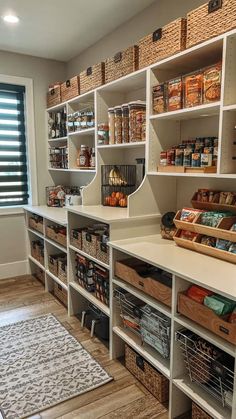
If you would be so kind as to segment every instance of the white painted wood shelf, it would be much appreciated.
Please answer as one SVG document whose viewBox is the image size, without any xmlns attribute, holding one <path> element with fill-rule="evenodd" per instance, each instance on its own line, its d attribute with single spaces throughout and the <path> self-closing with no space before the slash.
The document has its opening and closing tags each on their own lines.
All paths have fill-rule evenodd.
<svg viewBox="0 0 236 419">
<path fill-rule="evenodd" d="M 110 266 L 105 263 L 104 263 L 98 259 L 86 253 L 72 245 L 69 245 L 69 248 L 82 256 L 83 256 L 92 261 L 109 270 L 110 268 Z"/>
<path fill-rule="evenodd" d="M 50 277 L 56 282 L 63 288 L 67 291 L 68 291 L 68 286 L 56 276 L 51 272 L 48 269 L 45 271 L 48 276 Z"/>
<path fill-rule="evenodd" d="M 80 294 L 84 297 L 90 302 L 100 309 L 101 311 L 109 317 L 110 315 L 110 310 L 108 306 L 107 306 L 95 297 L 94 294 L 89 292 L 77 283 L 73 281 L 70 281 L 69 284 L 71 286 Z"/>
</svg>

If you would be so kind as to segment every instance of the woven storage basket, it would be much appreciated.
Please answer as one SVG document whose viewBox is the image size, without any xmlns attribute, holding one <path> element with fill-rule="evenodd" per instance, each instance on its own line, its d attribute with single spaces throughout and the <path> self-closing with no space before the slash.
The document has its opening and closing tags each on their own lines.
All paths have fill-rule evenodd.
<svg viewBox="0 0 236 419">
<path fill-rule="evenodd" d="M 86 68 L 88 69 L 80 73 L 80 94 L 86 93 L 88 91 L 96 88 L 104 84 L 105 80 L 105 65 L 103 62 L 92 66 L 93 67 Z"/>
<path fill-rule="evenodd" d="M 76 247 L 81 250 L 82 250 L 82 229 L 73 229 L 71 230 L 70 239 L 70 244 Z"/>
<path fill-rule="evenodd" d="M 62 286 L 55 282 L 54 283 L 54 294 L 67 308 L 68 304 L 68 296 L 67 292 Z"/>
<path fill-rule="evenodd" d="M 101 243 L 98 239 L 97 241 L 97 251 L 96 258 L 100 261 L 108 265 L 109 263 L 109 246 L 107 244 Z"/>
<path fill-rule="evenodd" d="M 97 252 L 97 246 L 98 236 L 94 234 L 89 233 L 86 231 L 82 231 L 82 251 L 86 253 L 91 256 L 96 258 Z"/>
<path fill-rule="evenodd" d="M 79 76 L 72 77 L 74 78 L 69 79 L 63 83 L 62 82 L 61 89 L 61 98 L 62 102 L 67 101 L 79 95 L 80 94 L 79 87 Z"/>
<path fill-rule="evenodd" d="M 35 271 L 34 275 L 38 280 L 44 284 L 45 284 L 45 276 L 44 272 L 40 267 L 36 266 L 35 269 Z"/>
<path fill-rule="evenodd" d="M 194 403 L 192 403 L 192 419 L 212 419 L 212 417 L 210 416 L 197 405 Z"/>
<path fill-rule="evenodd" d="M 188 13 L 187 16 L 187 48 L 219 35 L 232 29 L 236 28 L 236 0 L 210 0 L 209 2 Z"/>
<path fill-rule="evenodd" d="M 119 52 L 112 57 L 105 60 L 105 83 L 108 83 L 121 77 L 138 70 L 138 46 L 135 45 L 130 47 L 123 51 Z"/>
<path fill-rule="evenodd" d="M 58 277 L 63 283 L 67 284 L 67 266 L 66 261 L 62 260 L 59 260 L 58 263 Z"/>
<path fill-rule="evenodd" d="M 139 69 L 143 68 L 174 54 L 179 52 L 185 49 L 186 45 L 186 19 L 182 18 L 179 18 L 174 21 L 170 23 L 150 34 L 141 39 L 138 44 L 139 48 Z"/>
<path fill-rule="evenodd" d="M 169 380 L 157 371 L 147 362 L 141 357 L 132 349 L 127 345 L 125 345 L 125 365 L 128 370 L 151 392 L 161 403 L 163 403 L 169 400 Z"/>
<path fill-rule="evenodd" d="M 53 88 L 49 88 L 49 90 L 47 94 L 47 107 L 49 108 L 57 105 L 61 103 L 61 87 L 62 86 L 58 85 Z"/>
</svg>

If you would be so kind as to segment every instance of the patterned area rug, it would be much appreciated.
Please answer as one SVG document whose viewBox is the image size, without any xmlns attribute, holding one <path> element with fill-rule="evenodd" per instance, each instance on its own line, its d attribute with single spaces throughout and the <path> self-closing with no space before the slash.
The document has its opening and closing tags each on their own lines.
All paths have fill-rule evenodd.
<svg viewBox="0 0 236 419">
<path fill-rule="evenodd" d="M 112 380 L 112 378 L 92 357 L 82 346 L 61 324 L 53 315 L 49 314 L 37 318 L 8 325 L 0 328 L 0 408 L 3 418 L 10 419 L 17 419 L 26 417 L 64 401 L 94 389 Z"/>
</svg>

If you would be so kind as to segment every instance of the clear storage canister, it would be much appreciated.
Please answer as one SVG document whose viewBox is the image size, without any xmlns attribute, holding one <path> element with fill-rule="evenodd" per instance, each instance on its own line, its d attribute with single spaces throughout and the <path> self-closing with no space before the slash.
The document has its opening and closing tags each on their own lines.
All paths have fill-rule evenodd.
<svg viewBox="0 0 236 419">
<path fill-rule="evenodd" d="M 141 101 L 137 101 L 135 102 L 130 102 L 129 105 L 129 141 L 132 142 L 138 142 L 143 141 L 145 140 L 146 130 L 146 103 Z"/>
<path fill-rule="evenodd" d="M 115 143 L 117 144 L 121 144 L 122 142 L 122 110 L 120 106 L 118 106 L 114 108 L 115 116 Z"/>
<path fill-rule="evenodd" d="M 129 141 L 129 108 L 128 104 L 124 104 L 121 106 L 122 112 L 122 142 L 124 143 L 128 143 Z"/>
<path fill-rule="evenodd" d="M 109 144 L 114 144 L 115 142 L 115 113 L 114 108 L 109 108 L 108 110 L 109 128 Z"/>
</svg>

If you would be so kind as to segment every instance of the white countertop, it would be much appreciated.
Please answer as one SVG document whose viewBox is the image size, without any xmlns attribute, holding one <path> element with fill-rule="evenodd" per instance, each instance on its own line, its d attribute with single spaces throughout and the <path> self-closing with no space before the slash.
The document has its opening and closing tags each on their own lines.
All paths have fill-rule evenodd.
<svg viewBox="0 0 236 419">
<path fill-rule="evenodd" d="M 148 263 L 152 264 L 180 277 L 224 295 L 232 299 L 236 300 L 236 265 L 205 255 L 179 247 L 172 241 L 162 239 L 160 235 L 154 235 L 137 238 L 110 242 L 111 246 L 129 255 L 140 259 Z"/>
<path fill-rule="evenodd" d="M 49 207 L 45 205 L 38 206 L 34 206 L 28 205 L 23 208 L 27 211 L 34 213 L 54 222 L 56 222 L 62 225 L 67 225 L 67 211 L 65 208 Z"/>
</svg>

